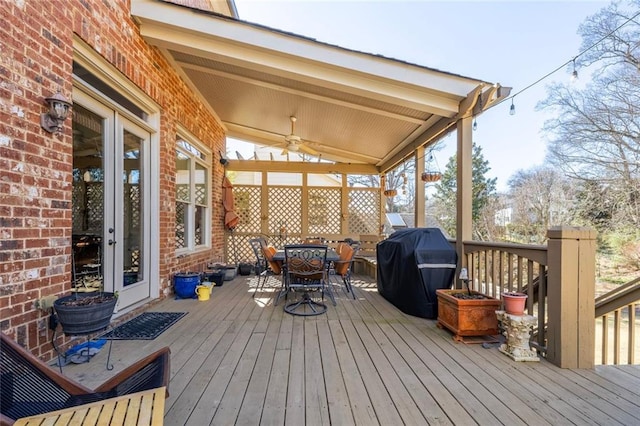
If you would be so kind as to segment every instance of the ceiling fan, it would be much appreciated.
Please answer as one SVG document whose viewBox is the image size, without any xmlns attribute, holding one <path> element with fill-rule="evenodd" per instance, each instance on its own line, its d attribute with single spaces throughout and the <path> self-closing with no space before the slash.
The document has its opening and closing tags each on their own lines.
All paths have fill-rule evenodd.
<svg viewBox="0 0 640 426">
<path fill-rule="evenodd" d="M 300 151 L 310 155 L 318 156 L 319 154 L 317 151 L 308 146 L 308 144 L 304 143 L 300 137 L 295 134 L 295 124 L 298 119 L 294 116 L 290 116 L 291 124 L 291 133 L 285 136 L 286 145 L 281 155 L 286 155 L 289 151 L 296 152 Z"/>
</svg>

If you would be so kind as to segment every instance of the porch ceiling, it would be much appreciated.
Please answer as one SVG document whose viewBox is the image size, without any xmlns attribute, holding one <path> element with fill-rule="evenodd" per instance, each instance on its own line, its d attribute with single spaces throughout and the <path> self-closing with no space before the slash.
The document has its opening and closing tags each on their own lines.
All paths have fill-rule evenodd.
<svg viewBox="0 0 640 426">
<path fill-rule="evenodd" d="M 323 159 L 344 163 L 370 165 L 381 171 L 388 170 L 413 152 L 417 147 L 433 143 L 453 128 L 458 118 L 471 114 L 479 114 L 509 94 L 509 89 L 492 83 L 436 70 L 392 59 L 329 45 L 307 38 L 220 15 L 154 0 L 132 0 L 132 13 L 139 23 L 141 34 L 150 44 L 159 47 L 189 85 L 201 96 L 224 127 L 228 136 L 269 146 L 286 147 L 285 137 L 291 132 L 290 116 L 296 116 L 295 134 L 301 138 L 304 151 L 322 155 Z"/>
</svg>

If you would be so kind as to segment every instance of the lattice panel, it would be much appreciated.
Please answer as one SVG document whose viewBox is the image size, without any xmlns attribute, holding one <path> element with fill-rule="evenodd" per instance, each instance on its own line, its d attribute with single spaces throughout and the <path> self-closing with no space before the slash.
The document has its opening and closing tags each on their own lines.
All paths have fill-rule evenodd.
<svg viewBox="0 0 640 426">
<path fill-rule="evenodd" d="M 176 223 L 175 242 L 175 246 L 177 249 L 186 247 L 185 232 L 185 215 L 187 204 L 180 202 L 176 202 Z"/>
<path fill-rule="evenodd" d="M 85 231 L 84 215 L 85 207 L 85 193 L 83 183 L 78 182 L 74 182 L 72 194 L 72 221 L 73 233 L 80 233 Z"/>
<path fill-rule="evenodd" d="M 139 229 L 141 224 L 140 223 L 141 216 L 140 207 L 141 209 L 140 200 L 140 190 L 139 185 L 125 185 L 125 192 L 128 186 L 128 206 L 125 206 L 125 216 L 129 222 L 129 227 L 132 229 Z"/>
<path fill-rule="evenodd" d="M 195 194 L 195 202 L 198 204 L 205 204 L 206 202 L 207 193 L 207 189 L 205 185 L 196 185 Z"/>
<path fill-rule="evenodd" d="M 188 201 L 190 200 L 190 186 L 185 184 L 176 184 L 176 196 L 177 200 Z"/>
<path fill-rule="evenodd" d="M 256 258 L 249 243 L 249 239 L 254 238 L 256 236 L 246 235 L 236 235 L 234 230 L 234 234 L 228 233 L 227 244 L 227 258 L 234 262 L 247 262 L 252 264 L 256 262 Z"/>
<path fill-rule="evenodd" d="M 237 186 L 233 188 L 234 200 L 234 206 L 237 214 L 240 218 L 239 224 L 236 228 L 237 232 L 257 234 L 261 232 L 261 187 L 253 186 Z M 248 245 L 248 240 L 246 244 Z"/>
<path fill-rule="evenodd" d="M 348 233 L 359 234 L 379 234 L 380 191 L 376 189 L 356 188 L 349 188 L 348 209 L 349 214 L 348 219 Z"/>
<path fill-rule="evenodd" d="M 129 265 L 133 268 L 139 268 L 140 266 L 140 250 L 136 249 L 131 251 L 131 265 Z"/>
<path fill-rule="evenodd" d="M 320 235 L 327 234 L 339 234 L 341 230 L 340 212 L 341 208 L 341 188 L 310 188 L 308 192 L 308 234 Z"/>
<path fill-rule="evenodd" d="M 302 232 L 301 225 L 301 216 L 300 207 L 302 204 L 302 188 L 296 187 L 292 188 L 272 187 L 268 191 L 268 212 L 269 216 L 268 223 L 268 227 L 269 233 L 278 235 L 281 226 L 286 226 L 287 234 L 299 234 Z"/>
<path fill-rule="evenodd" d="M 86 221 L 86 230 L 93 231 L 98 234 L 102 234 L 103 224 L 103 215 L 104 211 L 103 200 L 103 185 L 100 181 L 95 183 L 86 183 L 86 209 L 85 213 Z"/>
</svg>

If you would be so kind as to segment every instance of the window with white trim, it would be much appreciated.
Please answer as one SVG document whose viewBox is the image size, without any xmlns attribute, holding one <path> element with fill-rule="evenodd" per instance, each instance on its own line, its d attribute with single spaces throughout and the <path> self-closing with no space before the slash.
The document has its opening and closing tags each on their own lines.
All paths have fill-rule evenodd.
<svg viewBox="0 0 640 426">
<path fill-rule="evenodd" d="M 210 185 L 211 167 L 210 154 L 195 141 L 179 134 L 176 139 L 176 174 L 175 178 L 176 196 L 176 214 L 175 247 L 177 252 L 191 251 L 210 246 L 210 221 L 211 214 L 210 203 Z"/>
</svg>

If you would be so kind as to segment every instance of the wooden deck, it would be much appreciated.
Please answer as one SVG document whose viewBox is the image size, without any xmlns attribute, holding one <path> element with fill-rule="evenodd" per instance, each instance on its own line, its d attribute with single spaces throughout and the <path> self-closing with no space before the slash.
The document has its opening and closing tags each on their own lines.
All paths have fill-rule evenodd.
<svg viewBox="0 0 640 426">
<path fill-rule="evenodd" d="M 451 424 L 560 425 L 571 424 L 640 425 L 640 366 L 598 367 L 593 370 L 562 370 L 545 361 L 532 363 L 514 362 L 495 347 L 454 342 L 448 331 L 437 328 L 435 321 L 405 315 L 377 294 L 375 283 L 353 280 L 357 299 L 352 299 L 336 288 L 337 306 L 330 305 L 327 315 L 303 318 L 283 314 L 282 303 L 273 307 L 272 291 L 254 299 L 251 294 L 256 277 L 239 277 L 214 289 L 210 301 L 166 299 L 153 307 L 153 311 L 187 311 L 187 315 L 153 341 L 114 341 L 111 359 L 115 366 L 113 372 L 104 369 L 108 344 L 90 363 L 65 366 L 64 373 L 92 387 L 147 353 L 166 345 L 171 347 L 172 376 L 165 411 L 165 425 L 303 425 L 401 425 Z"/>
</svg>

